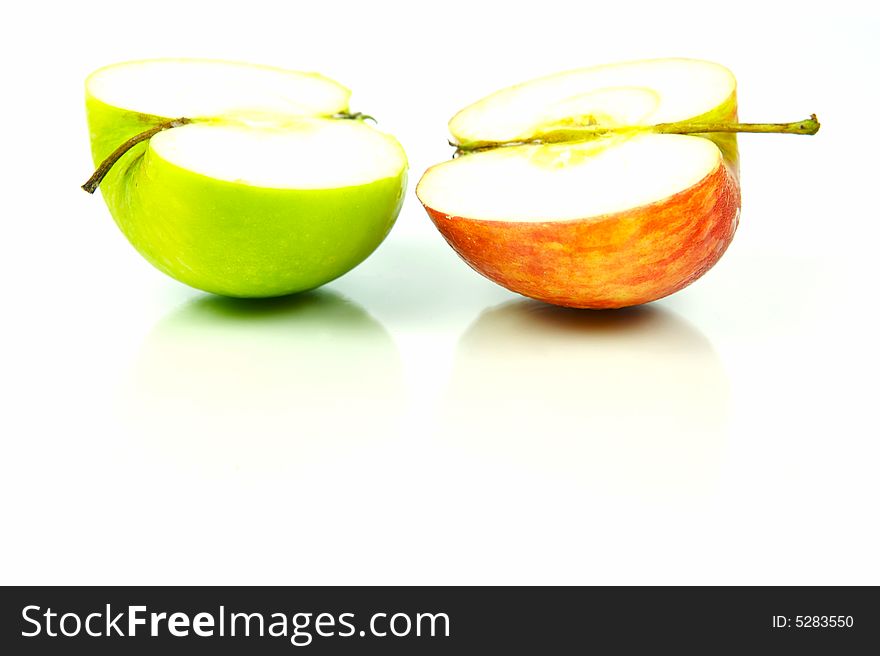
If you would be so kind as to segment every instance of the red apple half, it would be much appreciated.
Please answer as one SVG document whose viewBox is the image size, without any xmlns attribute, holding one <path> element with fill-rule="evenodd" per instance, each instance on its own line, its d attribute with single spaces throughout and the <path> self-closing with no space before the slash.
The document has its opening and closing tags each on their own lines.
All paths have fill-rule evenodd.
<svg viewBox="0 0 880 656">
<path fill-rule="evenodd" d="M 730 71 L 716 64 L 683 58 L 628 63 L 567 72 L 502 90 L 459 112 L 449 123 L 455 142 L 466 154 L 428 169 L 417 186 L 417 195 L 444 238 L 473 269 L 510 290 L 557 305 L 587 308 L 616 308 L 649 302 L 676 292 L 700 277 L 717 262 L 733 238 L 738 222 L 740 202 L 735 135 L 657 134 L 639 127 L 687 121 L 736 121 L 736 82 Z M 598 126 L 615 128 L 601 136 L 582 138 Z"/>
</svg>

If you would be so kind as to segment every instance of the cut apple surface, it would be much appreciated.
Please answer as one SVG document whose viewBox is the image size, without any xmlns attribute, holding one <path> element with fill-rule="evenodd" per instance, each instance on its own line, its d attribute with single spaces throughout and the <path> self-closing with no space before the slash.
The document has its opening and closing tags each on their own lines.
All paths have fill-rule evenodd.
<svg viewBox="0 0 880 656">
<path fill-rule="evenodd" d="M 509 289 L 551 303 L 575 307 L 612 308 L 645 303 L 677 291 L 699 277 L 717 261 L 730 243 L 738 222 L 740 201 L 735 135 L 659 134 L 650 126 L 683 121 L 736 121 L 736 82 L 728 70 L 716 64 L 684 59 L 666 59 L 607 66 L 558 74 L 497 92 L 456 114 L 449 127 L 461 156 L 428 169 L 417 187 L 418 196 L 445 239 L 474 269 Z"/>
<path fill-rule="evenodd" d="M 98 169 L 90 182 L 99 184 L 114 219 L 132 243 L 151 263 L 178 280 L 200 289 L 231 296 L 277 296 L 313 288 L 345 273 L 369 255 L 383 240 L 399 213 L 406 181 L 407 157 L 396 139 L 348 113 L 349 90 L 324 76 L 251 65 L 201 60 L 158 60 L 115 65 L 97 71 L 86 81 L 86 99 L 93 154 Z"/>
<path fill-rule="evenodd" d="M 721 110 L 727 119 L 735 113 L 736 80 L 729 70 L 717 64 L 699 60 L 670 58 L 615 64 L 575 70 L 544 77 L 498 91 L 460 111 L 450 121 L 449 130 L 458 144 L 524 141 L 550 132 L 594 125 L 621 126 L 652 125 L 716 114 Z"/>
<path fill-rule="evenodd" d="M 379 179 L 397 176 L 406 163 L 405 155 L 396 140 L 359 121 L 299 117 L 282 126 L 196 123 L 161 132 L 151 139 L 151 154 L 181 168 L 221 180 L 265 188 L 328 189 L 364 185 Z"/>
<path fill-rule="evenodd" d="M 722 165 L 719 149 L 710 140 L 678 135 L 641 135 L 630 138 L 606 138 L 578 144 L 525 145 L 498 149 L 461 157 L 430 169 L 418 185 L 420 200 L 433 210 L 447 216 L 466 217 L 486 221 L 545 222 L 566 221 L 596 217 L 654 203 L 691 188 Z"/>
<path fill-rule="evenodd" d="M 201 118 L 305 115 L 309 116 L 332 115 L 347 110 L 351 93 L 346 87 L 319 74 L 298 72 L 265 66 L 208 60 L 178 59 L 158 59 L 115 64 L 95 71 L 86 80 L 87 96 L 115 107 L 132 110 L 155 116 Z"/>
</svg>

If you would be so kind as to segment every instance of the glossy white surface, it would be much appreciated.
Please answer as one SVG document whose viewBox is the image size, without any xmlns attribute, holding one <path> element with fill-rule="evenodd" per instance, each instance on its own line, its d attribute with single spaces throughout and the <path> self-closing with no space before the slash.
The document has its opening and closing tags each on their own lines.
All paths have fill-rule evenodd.
<svg viewBox="0 0 880 656">
<path fill-rule="evenodd" d="M 582 33 L 589 7 L 544 1 L 546 31 L 504 4 L 443 2 L 432 9 L 413 4 L 331 3 L 294 11 L 294 3 L 237 3 L 59 6 L 51 22 L 26 3 L 10 7 L 13 33 L 0 42 L 7 88 L 18 91 L 0 107 L 4 127 L 3 281 L 0 525 L 0 583 L 878 583 L 877 280 L 877 85 L 867 86 L 878 60 L 876 17 L 839 13 L 755 17 L 742 7 L 733 19 L 708 17 L 709 4 L 604 14 L 603 29 Z M 411 192 L 423 169 L 449 156 L 444 125 L 453 112 L 497 87 L 574 66 L 670 54 L 718 60 L 738 74 L 742 119 L 794 121 L 815 110 L 824 124 L 818 137 L 746 136 L 740 139 L 744 204 L 739 234 L 720 264 L 693 287 L 649 307 L 615 313 L 580 313 L 541 306 L 507 292 L 471 272 L 441 240 Z M 311 297 L 253 304 L 210 298 L 162 276 L 137 255 L 115 227 L 102 201 L 77 188 L 91 172 L 82 98 L 82 80 L 91 70 L 113 61 L 169 55 L 221 57 L 323 72 L 354 89 L 352 108 L 376 115 L 407 149 L 412 170 L 409 196 L 392 236 L 364 265 Z"/>
</svg>

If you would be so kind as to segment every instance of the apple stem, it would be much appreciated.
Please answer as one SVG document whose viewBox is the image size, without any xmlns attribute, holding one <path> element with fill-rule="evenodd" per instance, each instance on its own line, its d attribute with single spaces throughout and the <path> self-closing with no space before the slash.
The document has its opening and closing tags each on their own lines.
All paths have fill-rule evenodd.
<svg viewBox="0 0 880 656">
<path fill-rule="evenodd" d="M 348 120 L 357 120 L 364 121 L 368 120 L 373 122 L 375 124 L 379 123 L 373 116 L 365 114 L 366 113 L 356 112 L 352 113 L 348 112 L 333 114 L 332 118 Z"/>
<path fill-rule="evenodd" d="M 102 161 L 90 178 L 82 185 L 82 189 L 89 193 L 93 194 L 109 171 L 122 156 L 137 144 L 147 140 L 162 131 L 191 123 L 192 119 L 184 118 L 179 118 L 160 123 L 147 130 L 136 135 L 124 142 Z"/>
<path fill-rule="evenodd" d="M 725 122 L 717 123 L 681 122 L 657 124 L 652 129 L 655 133 L 666 134 L 732 133 L 771 133 L 792 134 L 815 135 L 821 126 L 814 113 L 808 119 L 790 123 L 729 123 Z"/>
<path fill-rule="evenodd" d="M 556 133 L 547 133 L 541 138 L 507 142 L 476 142 L 465 146 L 450 141 L 449 145 L 457 149 L 453 156 L 505 147 L 535 144 L 558 144 L 583 142 L 591 139 L 618 134 L 636 134 L 648 132 L 660 134 L 748 133 L 772 133 L 814 135 L 819 131 L 820 123 L 814 113 L 808 119 L 790 123 L 748 123 L 726 122 L 711 123 L 684 121 L 657 124 L 652 126 L 605 126 L 599 125 L 581 126 Z"/>
<path fill-rule="evenodd" d="M 182 117 L 160 123 L 134 136 L 123 143 L 102 161 L 90 178 L 82 185 L 82 189 L 91 194 L 95 192 L 104 178 L 119 159 L 134 146 L 153 137 L 160 132 L 192 123 L 193 119 Z M 376 119 L 372 116 L 359 112 L 352 113 L 344 112 L 332 116 L 331 118 L 363 121 L 367 120 L 377 123 Z"/>
</svg>

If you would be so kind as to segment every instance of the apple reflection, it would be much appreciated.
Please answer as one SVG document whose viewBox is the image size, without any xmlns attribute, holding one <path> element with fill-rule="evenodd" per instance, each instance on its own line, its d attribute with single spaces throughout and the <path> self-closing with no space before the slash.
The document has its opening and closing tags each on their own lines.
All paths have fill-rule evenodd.
<svg viewBox="0 0 880 656">
<path fill-rule="evenodd" d="M 263 470 L 289 467 L 299 461 L 351 453 L 367 446 L 377 436 L 392 435 L 402 402 L 402 374 L 396 346 L 382 325 L 358 306 L 332 291 L 319 291 L 278 299 L 244 300 L 207 296 L 188 303 L 159 322 L 148 336 L 123 393 L 121 403 L 127 424 L 145 439 L 149 451 L 181 463 Z"/>
<path fill-rule="evenodd" d="M 671 312 L 652 305 L 613 311 L 579 311 L 526 300 L 511 302 L 485 311 L 468 329 L 458 344 L 450 387 L 441 410 L 443 434 L 463 450 L 481 452 L 486 458 L 538 469 L 545 474 L 570 476 L 583 483 L 624 492 L 689 492 L 702 488 L 717 475 L 723 450 L 728 401 L 728 382 L 722 366 L 709 341 L 695 328 Z"/>
</svg>

